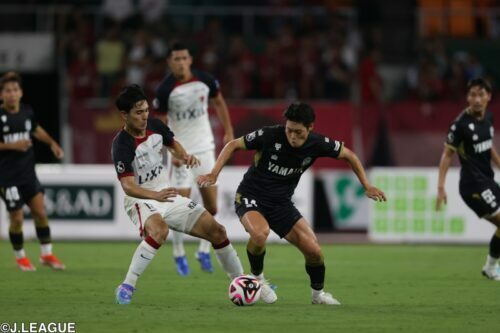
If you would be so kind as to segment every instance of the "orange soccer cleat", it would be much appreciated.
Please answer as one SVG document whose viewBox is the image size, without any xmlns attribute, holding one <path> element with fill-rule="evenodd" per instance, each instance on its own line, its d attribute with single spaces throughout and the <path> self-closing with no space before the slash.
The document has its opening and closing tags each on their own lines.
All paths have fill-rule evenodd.
<svg viewBox="0 0 500 333">
<path fill-rule="evenodd" d="M 63 270 L 65 269 L 65 265 L 61 262 L 60 261 L 55 255 L 52 254 L 48 255 L 40 256 L 40 263 L 44 265 L 48 266 L 56 270 Z"/>
<path fill-rule="evenodd" d="M 19 268 L 23 271 L 36 271 L 36 268 L 37 267 L 33 266 L 28 257 L 24 257 L 16 259 L 16 262 Z"/>
</svg>

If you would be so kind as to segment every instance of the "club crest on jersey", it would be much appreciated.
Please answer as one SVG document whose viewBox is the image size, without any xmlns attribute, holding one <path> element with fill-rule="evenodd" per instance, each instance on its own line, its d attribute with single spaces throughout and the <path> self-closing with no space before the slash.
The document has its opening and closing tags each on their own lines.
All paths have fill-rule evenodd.
<svg viewBox="0 0 500 333">
<path fill-rule="evenodd" d="M 280 150 L 282 146 L 281 143 L 275 143 L 275 145 L 274 145 L 276 150 L 279 151 Z"/>
<path fill-rule="evenodd" d="M 475 129 L 475 125 L 472 123 L 471 122 L 468 126 L 471 131 L 474 131 Z"/>
<path fill-rule="evenodd" d="M 6 115 L 2 115 L 1 117 L 1 121 L 4 122 L 6 122 L 7 118 Z"/>
<path fill-rule="evenodd" d="M 477 141 L 478 139 L 478 135 L 476 134 L 474 134 L 472 138 L 474 140 L 472 141 Z"/>
<path fill-rule="evenodd" d="M 32 128 L 31 120 L 27 120 L 25 121 L 25 125 L 26 131 L 28 131 L 29 132 Z"/>
<path fill-rule="evenodd" d="M 302 167 L 309 165 L 311 163 L 312 159 L 311 157 L 306 157 L 302 162 Z"/>
<path fill-rule="evenodd" d="M 271 159 L 276 161 L 278 158 L 278 156 L 274 154 L 271 156 Z"/>
<path fill-rule="evenodd" d="M 8 127 L 7 125 L 3 127 L 3 132 L 8 132 L 9 130 L 9 125 Z"/>
<path fill-rule="evenodd" d="M 116 166 L 117 172 L 119 173 L 123 173 L 125 171 L 125 167 L 123 162 L 121 161 L 119 161 Z"/>
<path fill-rule="evenodd" d="M 246 137 L 247 141 L 251 141 L 255 139 L 256 135 L 256 134 L 255 130 L 254 132 L 247 134 Z"/>
</svg>

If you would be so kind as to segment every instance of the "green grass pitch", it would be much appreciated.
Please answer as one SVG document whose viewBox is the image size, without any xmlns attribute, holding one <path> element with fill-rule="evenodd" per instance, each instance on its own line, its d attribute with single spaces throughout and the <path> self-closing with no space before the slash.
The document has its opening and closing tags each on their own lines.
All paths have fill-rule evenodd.
<svg viewBox="0 0 500 333">
<path fill-rule="evenodd" d="M 271 305 L 260 303 L 250 307 L 235 307 L 227 298 L 228 280 L 217 265 L 215 274 L 202 273 L 194 258 L 195 244 L 187 244 L 187 250 L 192 272 L 191 276 L 183 278 L 176 275 L 169 244 L 164 246 L 139 281 L 132 305 L 122 306 L 114 304 L 114 289 L 123 279 L 136 246 L 136 243 L 55 243 L 56 252 L 68 267 L 65 272 L 55 272 L 37 264 L 38 272 L 21 272 L 15 266 L 9 242 L 0 242 L 0 322 L 18 323 L 25 322 L 76 322 L 77 332 L 306 332 L 491 332 L 499 330 L 500 298 L 500 282 L 486 280 L 479 274 L 487 252 L 487 246 L 334 245 L 323 245 L 327 268 L 326 289 L 342 302 L 341 307 L 310 305 L 310 291 L 301 254 L 290 245 L 272 245 L 268 247 L 265 265 L 266 276 L 278 285 L 278 303 Z M 34 260 L 40 254 L 37 243 L 27 243 L 27 254 Z M 244 246 L 240 243 L 236 247 L 247 272 L 248 266 Z"/>
</svg>

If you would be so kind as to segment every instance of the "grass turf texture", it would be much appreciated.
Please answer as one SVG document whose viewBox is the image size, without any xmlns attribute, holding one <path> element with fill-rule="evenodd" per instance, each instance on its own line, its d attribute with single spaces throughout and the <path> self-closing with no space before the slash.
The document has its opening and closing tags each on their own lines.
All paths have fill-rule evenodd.
<svg viewBox="0 0 500 333">
<path fill-rule="evenodd" d="M 218 265 L 214 274 L 202 273 L 194 256 L 196 244 L 187 244 L 188 258 L 192 273 L 188 278 L 176 276 L 170 245 L 164 246 L 140 279 L 131 306 L 114 305 L 114 289 L 123 279 L 136 246 L 136 243 L 59 243 L 54 246 L 57 254 L 69 268 L 63 272 L 55 272 L 36 263 L 38 272 L 21 272 L 15 266 L 10 244 L 4 241 L 0 245 L 0 322 L 76 322 L 77 332 L 272 332 L 474 332 L 498 331 L 500 307 L 500 282 L 489 281 L 479 275 L 487 250 L 486 246 L 323 245 L 327 268 L 326 289 L 342 302 L 342 306 L 336 307 L 310 304 L 310 291 L 301 254 L 290 245 L 272 245 L 268 247 L 265 265 L 266 276 L 278 285 L 278 303 L 271 305 L 260 303 L 250 307 L 238 307 L 229 302 L 227 295 L 228 281 Z M 26 246 L 27 253 L 34 263 L 39 253 L 38 244 L 29 242 Z M 244 244 L 235 246 L 248 273 L 248 265 Z"/>
</svg>

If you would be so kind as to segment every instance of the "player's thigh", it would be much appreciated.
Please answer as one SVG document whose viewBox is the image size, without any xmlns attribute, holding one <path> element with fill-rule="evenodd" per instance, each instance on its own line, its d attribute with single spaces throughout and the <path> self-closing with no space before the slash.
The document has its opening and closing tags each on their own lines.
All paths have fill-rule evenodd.
<svg viewBox="0 0 500 333">
<path fill-rule="evenodd" d="M 460 195 L 470 209 L 476 213 L 478 217 L 483 218 L 498 226 L 497 221 L 494 217 L 500 213 L 500 187 L 492 180 L 484 180 L 464 186 L 462 185 L 460 189 Z"/>
<path fill-rule="evenodd" d="M 270 228 L 264 209 L 258 201 L 258 199 L 251 195 L 237 192 L 236 195 L 234 205 L 235 211 L 245 229 L 250 235 L 253 238 L 262 238 L 267 239 L 270 232 Z"/>
<path fill-rule="evenodd" d="M 25 202 L 24 201 L 22 193 L 23 189 L 22 184 L 21 186 L 13 185 L 8 186 L 0 187 L 0 196 L 5 203 L 8 212 L 12 212 L 22 210 Z"/>
<path fill-rule="evenodd" d="M 225 228 L 215 220 L 215 219 L 209 212 L 205 211 L 199 218 L 197 222 L 189 232 L 190 235 L 208 240 L 209 241 L 214 244 L 218 244 L 221 243 L 227 239 Z"/>
<path fill-rule="evenodd" d="M 309 225 L 303 217 L 296 222 L 292 228 L 285 237 L 286 240 L 298 248 L 303 254 L 307 256 L 318 257 L 317 259 L 321 259 L 322 255 L 321 253 L 321 249 L 316 236 Z"/>
<path fill-rule="evenodd" d="M 162 217 L 161 213 L 154 203 L 146 200 L 137 199 L 127 196 L 124 199 L 124 207 L 127 214 L 130 220 L 133 224 L 138 230 L 140 236 L 144 238 L 146 230 L 145 227 L 145 222 L 153 215 L 157 214 Z"/>
<path fill-rule="evenodd" d="M 42 192 L 38 192 L 28 203 L 31 213 L 35 219 L 36 218 L 41 219 L 46 218 L 46 212 L 44 202 L 44 196 Z"/>
<path fill-rule="evenodd" d="M 175 198 L 171 198 L 172 202 L 163 202 L 156 205 L 162 216 L 165 221 L 169 226 L 173 230 L 189 234 L 202 214 L 207 211 L 200 204 L 188 198 L 177 195 Z"/>
</svg>

